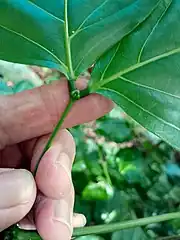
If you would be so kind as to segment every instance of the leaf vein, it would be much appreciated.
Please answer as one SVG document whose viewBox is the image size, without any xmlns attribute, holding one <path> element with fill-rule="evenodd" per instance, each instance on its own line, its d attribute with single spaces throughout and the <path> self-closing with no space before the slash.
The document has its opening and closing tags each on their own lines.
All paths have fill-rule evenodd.
<svg viewBox="0 0 180 240">
<path fill-rule="evenodd" d="M 73 31 L 73 33 L 70 37 L 71 40 L 73 40 L 73 38 L 81 32 L 88 29 L 89 28 L 93 27 L 93 26 L 98 24 L 101 23 L 107 19 L 105 18 L 110 18 L 114 16 L 116 14 L 124 9 L 129 8 L 129 5 L 119 10 L 118 12 L 114 13 L 113 14 L 103 18 L 103 19 L 100 20 L 86 26 L 82 28 L 77 29 L 74 33 Z M 137 1 L 139 0 L 135 0 Z"/>
<path fill-rule="evenodd" d="M 84 25 L 92 15 L 104 6 L 109 0 L 105 0 L 104 2 L 99 5 L 101 6 L 99 6 L 95 9 L 93 9 L 95 10 L 91 12 L 80 25 L 70 37 L 71 39 L 75 37 L 78 33 L 84 29 L 86 28 L 83 28 Z"/>
<path fill-rule="evenodd" d="M 38 8 L 49 15 L 50 16 L 63 23 L 64 25 L 64 20 L 61 19 L 56 16 L 43 8 L 33 2 L 31 1 L 33 0 L 28 0 L 28 2 L 32 5 L 33 5 L 37 8 Z"/>
<path fill-rule="evenodd" d="M 117 32 L 116 30 L 112 35 L 110 34 L 106 36 L 108 37 L 100 38 L 102 39 L 98 42 L 88 50 L 86 54 L 84 55 L 80 61 L 76 66 L 74 72 L 76 72 L 78 68 L 82 63 L 86 57 L 87 56 L 89 55 L 92 50 L 102 44 L 103 41 L 107 41 L 109 39 L 114 37 L 114 34 L 115 36 L 118 32 L 119 31 L 121 31 L 121 29 L 117 29 Z M 134 28 L 130 30 L 125 34 L 127 35 L 135 29 L 142 23 L 140 22 L 138 22 L 134 27 Z M 144 21 L 147 17 L 146 15 L 144 18 Z M 113 43 L 115 44 L 118 42 Z M 98 58 L 101 56 L 96 57 Z M 120 38 L 119 42 L 121 40 Z M 127 6 L 126 8 L 128 8 Z"/>
<path fill-rule="evenodd" d="M 119 79 L 120 79 L 133 85 L 147 89 L 162 93 L 169 96 L 179 99 L 180 99 L 180 96 L 169 93 L 162 90 L 158 89 L 145 85 L 134 82 L 126 78 L 121 76 Z"/>
<path fill-rule="evenodd" d="M 131 72 L 147 65 L 155 62 L 159 60 L 161 60 L 170 56 L 173 55 L 180 53 L 180 47 L 176 49 L 174 49 L 172 50 L 163 54 L 159 55 L 158 55 L 143 62 L 139 63 L 137 63 L 117 73 L 106 79 L 104 79 L 103 84 L 103 85 L 118 78 L 123 75 L 127 74 Z"/>
<path fill-rule="evenodd" d="M 1 24 L 0 23 L 0 28 L 1 28 L 18 36 L 23 38 L 29 42 L 30 42 L 40 48 L 48 53 L 59 63 L 65 68 L 63 69 L 67 69 L 67 67 L 58 57 L 45 47 L 31 39 L 27 37 L 22 34 L 11 29 L 6 27 Z"/>
<path fill-rule="evenodd" d="M 121 29 L 117 29 L 112 35 L 110 34 L 106 36 L 108 37 L 100 38 L 102 39 L 98 42 L 87 51 L 87 52 L 82 58 L 75 68 L 74 72 L 75 71 L 76 73 L 76 71 L 81 64 L 84 60 L 86 57 L 87 56 L 89 55 L 91 51 L 97 47 L 103 43 L 101 42 L 107 41 L 109 39 L 114 37 L 114 35 L 115 35 L 119 32 L 117 31 L 121 31 Z M 135 25 L 134 28 L 135 29 L 139 24 L 141 23 L 137 23 L 136 27 Z M 127 34 L 132 31 L 132 29 L 127 33 Z M 99 55 L 97 58 L 100 57 Z"/>
<path fill-rule="evenodd" d="M 144 112 L 145 112 L 152 116 L 160 121 L 164 124 L 169 126 L 179 131 L 180 131 L 180 128 L 171 123 L 167 121 L 166 121 L 160 117 L 149 111 L 138 104 L 123 94 L 118 92 L 114 90 L 103 87 L 101 89 L 103 90 L 115 92 L 117 94 L 118 94 L 124 98 L 128 101 L 133 104 Z"/>
<path fill-rule="evenodd" d="M 113 60 L 116 55 L 116 54 L 118 51 L 121 44 L 121 40 L 119 43 L 120 44 L 118 44 L 116 49 L 113 55 L 107 65 L 103 72 L 101 77 L 100 80 L 101 82 L 103 79 L 105 74 Z"/>
<path fill-rule="evenodd" d="M 138 61 L 136 62 L 140 63 L 141 62 L 141 58 L 144 50 L 150 38 L 158 26 L 161 21 L 165 15 L 170 6 L 172 2 L 173 1 L 171 1 L 162 14 L 159 18 L 157 22 L 148 36 L 145 41 L 141 49 L 138 57 Z"/>
</svg>

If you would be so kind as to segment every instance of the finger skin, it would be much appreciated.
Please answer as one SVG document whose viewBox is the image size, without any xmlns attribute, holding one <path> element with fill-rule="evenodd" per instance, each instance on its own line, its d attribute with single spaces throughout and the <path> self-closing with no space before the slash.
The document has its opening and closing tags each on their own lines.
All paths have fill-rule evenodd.
<svg viewBox="0 0 180 240">
<path fill-rule="evenodd" d="M 77 214 L 76 212 L 73 216 L 73 227 L 75 228 L 84 227 L 85 226 L 87 222 L 86 217 L 82 214 Z"/>
<path fill-rule="evenodd" d="M 30 230 L 36 230 L 36 227 L 33 220 L 33 214 L 31 214 L 31 216 L 26 217 L 18 223 L 18 226 L 20 229 L 32 231 Z M 85 216 L 82 214 L 80 214 L 74 213 L 72 221 L 73 228 L 85 227 L 83 226 L 85 226 L 87 221 Z"/>
<path fill-rule="evenodd" d="M 49 198 L 43 197 L 39 202 L 37 206 L 37 208 L 35 212 L 36 226 L 37 230 L 42 238 L 44 240 L 70 240 L 72 235 L 72 230 L 73 230 L 72 226 L 73 212 L 74 198 L 74 194 L 72 191 L 72 193 L 59 200 L 53 200 Z"/>
<path fill-rule="evenodd" d="M 33 205 L 35 201 L 36 193 L 36 186 L 33 178 L 30 172 L 29 172 L 25 170 L 19 170 L 5 169 L 5 171 L 4 172 L 1 168 L 0 175 L 0 190 L 1 194 L 0 205 L 0 231 L 16 223 L 26 216 L 25 215 L 29 212 Z"/>
<path fill-rule="evenodd" d="M 69 98 L 68 88 L 67 81 L 63 80 L 64 81 L 57 81 L 50 85 L 47 85 L 20 93 L 13 96 L 0 96 L 0 111 L 3 118 L 0 118 L 0 135 L 2 136 L 0 142 L 0 149 L 4 148 L 4 146 L 13 144 L 17 143 L 36 137 L 50 133 L 53 129 L 67 105 Z M 66 128 L 96 119 L 102 116 L 108 112 L 113 108 L 112 102 L 100 95 L 92 94 L 82 99 L 81 99 L 75 103 L 62 128 Z"/>
<path fill-rule="evenodd" d="M 75 155 L 75 143 L 71 134 L 66 130 L 61 130 L 56 137 L 51 148 L 46 152 L 40 163 L 35 177 L 38 188 L 44 195 L 53 199 L 58 199 L 70 192 L 73 185 L 71 177 L 71 170 Z M 31 170 L 33 171 L 41 153 L 41 149 L 43 149 L 48 139 L 48 136 L 44 138 L 43 137 L 38 141 L 36 147 L 35 147 L 31 165 Z"/>
<path fill-rule="evenodd" d="M 37 229 L 43 240 L 70 240 L 72 234 L 73 218 L 74 190 L 72 181 L 71 176 L 71 170 L 75 155 L 75 143 L 73 138 L 70 133 L 66 130 L 61 130 L 57 135 L 53 143 L 53 145 L 45 154 L 40 163 L 35 177 L 37 185 L 39 191 L 36 202 L 34 206 L 35 218 L 35 224 Z M 32 160 L 31 169 L 33 171 L 35 166 L 44 147 L 47 141 L 49 136 L 41 137 L 34 148 L 34 152 Z"/>
</svg>

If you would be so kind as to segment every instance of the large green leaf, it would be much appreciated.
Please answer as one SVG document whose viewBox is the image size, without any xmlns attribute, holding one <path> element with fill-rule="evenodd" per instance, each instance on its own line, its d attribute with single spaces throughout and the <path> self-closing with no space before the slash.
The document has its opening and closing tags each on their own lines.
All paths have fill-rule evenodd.
<svg viewBox="0 0 180 240">
<path fill-rule="evenodd" d="M 5 60 L 27 64 L 41 65 L 52 68 L 57 68 L 64 72 L 65 74 L 75 78 L 82 72 L 95 62 L 107 49 L 111 47 L 145 20 L 157 5 L 160 0 L 68 0 L 45 0 L 1 0 L 0 5 L 0 35 L 1 39 L 0 48 L 0 58 Z"/>
<path fill-rule="evenodd" d="M 99 93 L 111 98 L 125 110 L 131 116 L 142 125 L 173 146 L 180 149 L 180 70 L 179 66 L 180 58 L 180 27 L 179 23 L 180 9 L 180 0 L 161 0 L 158 6 L 147 20 L 143 23 L 132 33 L 125 38 L 98 61 L 94 70 L 90 86 L 93 91 L 100 88 Z"/>
</svg>

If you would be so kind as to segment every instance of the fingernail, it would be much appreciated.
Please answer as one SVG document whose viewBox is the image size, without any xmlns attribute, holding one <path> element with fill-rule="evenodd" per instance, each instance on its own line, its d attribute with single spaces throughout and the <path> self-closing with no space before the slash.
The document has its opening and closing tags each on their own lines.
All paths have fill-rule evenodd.
<svg viewBox="0 0 180 240">
<path fill-rule="evenodd" d="M 30 211 L 28 215 L 24 218 L 17 224 L 20 229 L 27 230 L 36 230 L 36 228 L 33 218 L 34 218 L 34 214 L 33 211 Z"/>
<path fill-rule="evenodd" d="M 75 228 L 84 227 L 85 226 L 87 222 L 86 217 L 82 214 L 76 214 L 76 212 L 73 216 L 73 227 Z"/>
<path fill-rule="evenodd" d="M 70 208 L 68 202 L 67 203 L 64 199 L 56 201 L 54 209 L 54 215 L 53 220 L 56 221 L 57 221 L 64 224 L 69 228 L 71 234 L 72 232 L 72 213 Z"/>
<path fill-rule="evenodd" d="M 30 230 L 28 231 L 36 230 L 36 226 L 35 225 L 30 223 L 27 221 L 27 223 L 24 219 L 21 223 L 20 221 L 17 225 L 18 227 L 19 228 L 23 230 L 27 230 L 25 231 Z"/>
</svg>

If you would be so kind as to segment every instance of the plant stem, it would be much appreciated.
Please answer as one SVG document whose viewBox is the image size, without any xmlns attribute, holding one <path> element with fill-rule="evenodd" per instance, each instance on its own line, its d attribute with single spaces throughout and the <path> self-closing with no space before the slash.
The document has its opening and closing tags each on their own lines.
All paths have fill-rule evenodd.
<svg viewBox="0 0 180 240">
<path fill-rule="evenodd" d="M 107 162 L 103 161 L 105 162 L 102 162 L 102 166 L 104 174 L 108 183 L 108 184 L 112 186 L 112 183 L 111 178 L 109 173 L 108 168 Z"/>
<path fill-rule="evenodd" d="M 75 229 L 73 235 L 75 237 L 94 234 L 102 234 L 109 233 L 121 230 L 132 228 L 140 227 L 154 223 L 162 222 L 175 219 L 180 218 L 180 212 L 176 212 L 178 213 L 171 213 L 157 216 L 139 219 L 122 222 L 118 223 L 102 225 L 90 227 L 80 228 Z"/>
<path fill-rule="evenodd" d="M 80 91 L 80 97 L 82 98 L 88 96 L 90 94 L 90 90 L 88 86 L 86 89 Z"/>
<path fill-rule="evenodd" d="M 108 169 L 108 165 L 104 155 L 104 153 L 102 148 L 103 147 L 99 145 L 98 147 L 98 151 L 101 163 L 102 168 L 104 173 L 104 175 L 109 185 L 112 185 L 112 183 L 110 175 Z"/>
<path fill-rule="evenodd" d="M 172 236 L 159 238 L 156 240 L 180 240 L 180 235 L 178 236 L 179 235 L 175 236 Z"/>
<path fill-rule="evenodd" d="M 65 47 L 67 60 L 67 64 L 70 74 L 70 78 L 71 76 L 72 80 L 75 80 L 75 76 L 72 63 L 71 51 L 71 47 L 69 35 L 69 31 L 68 14 L 68 0 L 64 0 L 64 11 L 65 17 L 64 21 L 65 20 L 64 24 L 65 38 Z"/>
<path fill-rule="evenodd" d="M 139 219 L 122 222 L 118 223 L 101 225 L 97 226 L 90 227 L 80 228 L 75 229 L 73 233 L 73 237 L 77 237 L 82 236 L 94 234 L 101 234 L 110 233 L 121 230 L 133 228 L 140 227 L 154 223 L 162 222 L 166 221 L 180 218 L 180 212 L 176 212 L 178 213 L 171 213 L 157 216 Z M 13 231 L 13 240 L 25 240 L 23 239 L 30 240 L 41 240 L 41 238 L 36 231 L 30 233 L 27 231 L 21 230 L 16 227 Z M 169 240 L 180 239 L 180 237 L 178 236 L 171 236 L 173 237 L 164 238 Z"/>
<path fill-rule="evenodd" d="M 59 121 L 53 131 L 44 149 L 43 150 L 43 151 L 37 163 L 36 164 L 35 168 L 33 172 L 34 177 L 35 176 L 37 172 L 37 170 L 41 160 L 46 152 L 51 147 L 52 143 L 61 127 L 66 117 L 70 111 L 73 105 L 74 101 L 75 100 L 70 99 L 70 100 L 63 113 Z"/>
</svg>

